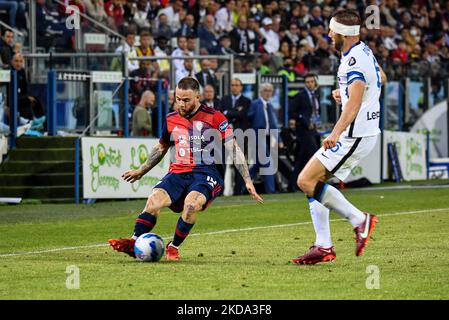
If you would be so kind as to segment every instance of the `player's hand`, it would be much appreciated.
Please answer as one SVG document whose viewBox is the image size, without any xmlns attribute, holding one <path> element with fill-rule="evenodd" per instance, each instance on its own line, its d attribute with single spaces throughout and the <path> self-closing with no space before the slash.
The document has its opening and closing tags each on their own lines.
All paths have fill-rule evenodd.
<svg viewBox="0 0 449 320">
<path fill-rule="evenodd" d="M 263 203 L 264 201 L 262 197 L 257 193 L 254 186 L 252 182 L 248 182 L 247 184 L 246 182 L 246 187 L 249 193 L 253 199 L 260 203 Z"/>
<path fill-rule="evenodd" d="M 323 144 L 324 150 L 330 149 L 335 147 L 339 138 L 339 135 L 335 134 L 336 133 L 331 133 L 328 137 L 323 140 Z"/>
<path fill-rule="evenodd" d="M 332 91 L 332 95 L 335 101 L 340 104 L 341 102 L 341 100 L 340 89 L 336 89 Z"/>
<path fill-rule="evenodd" d="M 126 181 L 132 183 L 140 179 L 141 179 L 144 174 L 141 170 L 128 170 L 122 174 L 122 178 Z"/>
</svg>

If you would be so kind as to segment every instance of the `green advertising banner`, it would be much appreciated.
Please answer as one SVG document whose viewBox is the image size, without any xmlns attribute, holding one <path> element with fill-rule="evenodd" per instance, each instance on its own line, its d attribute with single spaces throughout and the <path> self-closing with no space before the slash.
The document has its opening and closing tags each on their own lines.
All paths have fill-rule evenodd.
<svg viewBox="0 0 449 320">
<path fill-rule="evenodd" d="M 131 169 L 137 169 L 147 160 L 149 153 L 158 142 L 158 139 L 126 138 L 113 138 L 103 137 L 99 138 L 91 137 L 86 137 L 81 140 L 82 151 L 83 177 L 83 197 L 92 199 L 119 198 L 147 198 L 153 188 L 168 171 L 169 165 L 169 152 L 163 160 L 140 180 L 132 184 L 124 181 L 121 177 L 122 173 Z"/>
<path fill-rule="evenodd" d="M 420 180 L 426 179 L 426 145 L 425 138 L 422 134 L 405 132 L 384 131 L 384 153 L 383 157 L 384 165 L 383 164 L 384 172 L 384 179 L 388 179 L 388 162 L 387 147 L 388 143 L 395 143 L 403 177 L 405 181 Z"/>
</svg>

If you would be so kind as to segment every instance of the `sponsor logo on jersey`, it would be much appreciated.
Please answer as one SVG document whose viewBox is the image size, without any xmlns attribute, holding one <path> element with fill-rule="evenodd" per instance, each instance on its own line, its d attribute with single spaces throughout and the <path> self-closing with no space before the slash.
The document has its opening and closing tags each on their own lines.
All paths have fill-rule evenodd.
<svg viewBox="0 0 449 320">
<path fill-rule="evenodd" d="M 228 125 L 229 125 L 227 120 L 223 121 L 219 126 L 219 131 L 224 132 L 225 132 L 228 127 Z"/>
<path fill-rule="evenodd" d="M 371 120 L 379 119 L 380 117 L 380 111 L 376 111 L 378 112 L 367 112 L 367 119 L 368 121 Z"/>
<path fill-rule="evenodd" d="M 349 61 L 348 65 L 351 66 L 355 65 L 356 61 L 357 60 L 353 57 L 351 57 Z"/>
</svg>

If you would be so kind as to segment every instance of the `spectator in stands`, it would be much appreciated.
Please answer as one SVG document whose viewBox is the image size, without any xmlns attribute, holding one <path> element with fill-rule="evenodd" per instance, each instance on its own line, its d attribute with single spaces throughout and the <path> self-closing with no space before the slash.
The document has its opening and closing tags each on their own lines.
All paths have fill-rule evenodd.
<svg viewBox="0 0 449 320">
<path fill-rule="evenodd" d="M 197 45 L 198 41 L 197 42 L 198 38 L 192 36 L 188 36 L 187 39 L 187 49 L 190 55 L 192 56 L 197 54 L 199 50 L 197 49 L 199 49 Z M 199 72 L 199 70 L 201 70 L 200 62 L 196 59 L 194 59 L 193 62 L 193 69 L 195 73 Z"/>
<path fill-rule="evenodd" d="M 171 39 L 173 33 L 171 28 L 168 22 L 168 18 L 166 14 L 162 13 L 158 16 L 157 20 L 159 21 L 153 25 L 152 29 L 152 33 L 156 39 L 157 38 L 163 36 L 169 38 L 167 39 Z"/>
<path fill-rule="evenodd" d="M 398 47 L 392 52 L 391 57 L 394 60 L 398 59 L 397 60 L 404 64 L 408 62 L 408 57 L 407 46 L 404 40 L 400 40 L 399 42 L 398 40 Z"/>
<path fill-rule="evenodd" d="M 177 83 L 183 78 L 188 76 L 193 77 L 195 77 L 195 74 L 193 68 L 193 63 L 194 63 L 193 59 L 189 58 L 185 58 L 184 60 L 183 58 L 184 64 L 182 69 L 177 69 L 176 72 L 176 83 Z M 188 56 L 189 55 L 185 56 L 188 57 Z"/>
<path fill-rule="evenodd" d="M 136 10 L 133 17 L 133 20 L 142 31 L 142 29 L 146 29 L 148 30 L 151 26 L 150 22 L 148 19 L 148 1 L 146 0 L 139 0 L 136 6 Z"/>
<path fill-rule="evenodd" d="M 139 60 L 128 60 L 131 58 L 138 57 L 134 46 L 136 34 L 134 28 L 128 28 L 128 29 L 124 43 L 115 50 L 116 53 L 120 53 L 125 52 L 127 59 L 128 74 L 129 73 L 139 68 Z M 112 70 L 121 71 L 121 59 L 115 58 L 112 63 Z"/>
<path fill-rule="evenodd" d="M 110 0 L 105 3 L 105 11 L 112 23 L 110 24 L 114 26 L 117 31 L 119 29 L 118 28 L 124 24 L 125 20 L 124 0 Z"/>
<path fill-rule="evenodd" d="M 233 18 L 232 16 L 235 9 L 235 2 L 234 0 L 230 0 L 226 2 L 226 4 L 215 13 L 215 19 L 216 23 L 215 26 L 215 30 L 220 34 L 226 34 L 232 31 L 233 27 Z"/>
<path fill-rule="evenodd" d="M 124 22 L 122 26 L 119 27 L 126 28 L 133 20 L 133 18 L 135 14 L 137 11 L 137 0 L 122 0 L 123 4 L 124 13 L 123 18 L 124 16 Z"/>
<path fill-rule="evenodd" d="M 157 20 L 158 14 L 160 9 L 162 8 L 159 0 L 149 0 L 149 5 L 147 18 L 151 23 L 151 24 L 154 28 L 155 23 L 152 23 Z M 153 37 L 157 38 L 157 37 L 153 32 Z"/>
<path fill-rule="evenodd" d="M 132 136 L 152 136 L 152 125 L 151 116 L 152 110 L 155 106 L 155 96 L 153 92 L 149 90 L 143 92 L 140 100 L 133 112 L 132 123 Z"/>
<path fill-rule="evenodd" d="M 0 0 L 0 9 L 3 9 L 8 11 L 9 16 L 9 20 L 8 22 L 9 26 L 13 27 L 14 29 L 16 26 L 16 18 L 19 7 L 17 1 L 11 0 Z"/>
<path fill-rule="evenodd" d="M 29 95 L 28 90 L 28 82 L 26 77 L 26 73 L 24 67 L 24 59 L 22 53 L 15 53 L 11 61 L 11 65 L 13 69 L 17 71 L 17 80 L 18 88 L 17 86 L 18 100 L 18 109 L 20 116 L 26 119 L 30 120 L 34 120 L 39 118 L 42 125 L 45 120 L 44 111 L 43 107 L 38 98 Z"/>
<path fill-rule="evenodd" d="M 154 64 L 149 60 L 139 60 L 140 68 L 133 71 L 129 74 L 130 80 L 131 80 L 130 84 L 131 94 L 132 94 L 131 102 L 132 106 L 137 104 L 143 92 L 147 90 L 156 91 L 156 86 L 158 74 L 158 71 L 154 68 Z"/>
<path fill-rule="evenodd" d="M 220 109 L 220 100 L 216 97 L 216 93 L 214 87 L 211 85 L 206 85 L 203 90 L 203 99 L 201 103 L 207 106 L 215 109 L 218 110 Z"/>
<path fill-rule="evenodd" d="M 277 129 L 277 120 L 271 103 L 269 102 L 273 94 L 273 87 L 271 83 L 263 83 L 260 87 L 260 95 L 258 99 L 252 101 L 247 114 L 250 127 L 255 130 L 257 138 L 254 155 L 263 154 L 269 159 L 268 163 L 261 163 L 261 159 L 260 156 L 256 156 L 256 162 L 250 169 L 250 174 L 252 179 L 255 179 L 257 174 L 261 168 L 266 168 L 273 164 L 273 160 L 270 155 L 270 147 L 272 142 L 270 130 L 273 129 Z M 264 182 L 265 193 L 275 193 L 275 176 L 271 174 L 269 175 L 265 175 L 261 176 Z M 263 138 L 260 138 L 259 131 L 261 130 L 263 134 Z M 262 152 L 258 150 L 262 148 Z"/>
<path fill-rule="evenodd" d="M 310 17 L 310 25 L 315 26 L 321 25 L 324 26 L 324 23 L 322 15 L 321 8 L 319 5 L 314 5 L 311 10 Z"/>
<path fill-rule="evenodd" d="M 157 39 L 157 45 L 154 51 L 155 56 L 160 57 L 166 57 L 168 56 L 167 52 L 168 46 L 168 40 L 169 39 L 164 36 L 159 36 Z M 160 76 L 163 78 L 168 79 L 169 77 L 170 63 L 168 59 L 159 59 L 161 60 L 157 60 L 157 61 L 159 68 Z"/>
<path fill-rule="evenodd" d="M 262 35 L 263 39 L 263 47 L 266 53 L 272 54 L 276 53 L 279 49 L 280 44 L 279 41 L 279 36 L 272 29 L 273 22 L 271 18 L 266 17 L 262 21 L 262 28 L 260 28 L 260 34 Z"/>
<path fill-rule="evenodd" d="M 248 29 L 248 25 L 247 16 L 241 15 L 238 19 L 237 27 L 232 30 L 230 34 L 231 44 L 231 49 L 238 53 L 254 53 L 255 49 L 255 35 L 253 31 Z"/>
<path fill-rule="evenodd" d="M 194 17 L 195 23 L 195 27 L 198 27 L 202 22 L 203 24 L 204 19 L 207 15 L 208 14 L 208 10 L 207 9 L 209 4 L 209 0 L 200 0 L 195 2 L 195 5 L 189 8 L 188 13 L 193 15 Z"/>
<path fill-rule="evenodd" d="M 285 75 L 287 78 L 288 83 L 294 83 L 296 80 L 296 73 L 294 69 L 293 60 L 288 56 L 286 56 L 283 60 L 283 68 L 279 71 L 278 75 Z M 289 106 L 291 103 L 293 98 L 297 95 L 299 91 L 296 89 L 289 89 L 288 92 L 288 100 Z"/>
<path fill-rule="evenodd" d="M 138 57 L 147 56 L 153 56 L 154 54 L 153 50 L 150 45 L 151 43 L 151 36 L 149 32 L 147 31 L 142 31 L 140 34 L 140 45 L 135 48 Z"/>
<path fill-rule="evenodd" d="M 154 56 L 154 52 L 150 45 L 151 43 L 151 36 L 149 32 L 147 31 L 142 31 L 140 34 L 140 45 L 136 47 L 135 48 L 136 53 L 137 57 L 150 57 Z M 159 67 L 158 62 L 153 60 L 151 63 L 152 63 L 153 67 L 153 69 L 157 71 Z"/>
<path fill-rule="evenodd" d="M 234 55 L 237 53 L 233 51 L 231 47 L 231 40 L 229 36 L 228 35 L 224 35 L 220 37 L 218 46 L 214 48 L 213 53 L 213 54 L 220 55 L 230 55 L 228 54 Z"/>
<path fill-rule="evenodd" d="M 187 14 L 185 20 L 181 23 L 181 27 L 176 31 L 175 35 L 176 37 L 181 36 L 192 37 L 196 38 L 197 36 L 197 32 L 195 24 L 194 16 L 191 14 Z"/>
<path fill-rule="evenodd" d="M 289 26 L 288 30 L 286 32 L 286 36 L 281 40 L 290 42 L 290 44 L 295 44 L 296 46 L 299 42 L 300 37 L 299 36 L 299 29 L 296 23 L 290 23 Z"/>
<path fill-rule="evenodd" d="M 1 34 L 0 45 L 0 53 L 1 61 L 3 65 L 3 68 L 9 68 L 13 54 L 13 50 L 14 34 L 12 30 L 4 28 Z"/>
<path fill-rule="evenodd" d="M 67 28 L 65 21 L 61 21 L 57 15 L 57 14 L 51 12 L 47 6 L 45 0 L 36 0 L 36 27 L 37 43 L 47 48 L 54 46 L 64 49 L 74 49 L 74 30 Z"/>
<path fill-rule="evenodd" d="M 216 33 L 215 34 L 214 21 L 214 17 L 211 15 L 207 15 L 204 19 L 203 23 L 199 26 L 198 31 L 198 36 L 200 40 L 200 47 L 202 48 L 206 48 L 209 53 L 213 52 L 214 48 L 218 45 L 218 37 Z"/>
<path fill-rule="evenodd" d="M 103 0 L 83 0 L 84 5 L 86 9 L 87 14 L 94 19 L 99 22 L 103 24 L 105 24 L 109 27 L 115 29 L 115 28 L 114 24 L 112 20 L 108 18 L 108 16 L 105 11 L 105 5 Z"/>
<path fill-rule="evenodd" d="M 174 50 L 173 51 L 171 55 L 173 57 L 181 57 L 181 58 L 188 55 L 191 55 L 187 47 L 187 41 L 186 37 L 182 36 L 181 36 L 177 38 L 177 43 L 178 47 Z M 184 69 L 184 59 L 175 59 L 171 61 L 173 65 L 175 70 L 175 74 L 178 70 L 180 70 Z"/>
<path fill-rule="evenodd" d="M 177 31 L 180 27 L 180 21 L 181 21 L 179 13 L 182 10 L 184 10 L 182 0 L 170 0 L 169 4 L 164 8 L 159 11 L 159 14 L 164 14 L 167 16 L 168 24 L 173 32 Z"/>
<path fill-rule="evenodd" d="M 207 85 L 212 85 L 215 89 L 215 91 L 218 91 L 218 80 L 215 75 L 210 71 L 211 63 L 210 65 L 210 60 L 206 59 L 202 59 L 204 60 L 201 60 L 201 71 L 195 74 L 195 77 L 203 88 Z"/>
</svg>

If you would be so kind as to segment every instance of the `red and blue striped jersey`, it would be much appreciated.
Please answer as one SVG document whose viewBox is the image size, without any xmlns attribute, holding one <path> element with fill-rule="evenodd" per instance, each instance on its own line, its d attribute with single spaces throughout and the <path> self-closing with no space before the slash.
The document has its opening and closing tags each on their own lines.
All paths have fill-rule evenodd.
<svg viewBox="0 0 449 320">
<path fill-rule="evenodd" d="M 223 143 L 233 138 L 233 132 L 225 116 L 220 112 L 202 104 L 195 113 L 186 117 L 182 117 L 176 111 L 168 114 L 164 123 L 160 143 L 166 145 L 173 146 L 171 161 L 169 171 L 175 173 L 194 172 L 204 172 L 208 170 L 216 170 L 215 164 L 220 157 L 216 158 L 218 152 L 222 154 L 221 160 L 224 164 Z"/>
</svg>

